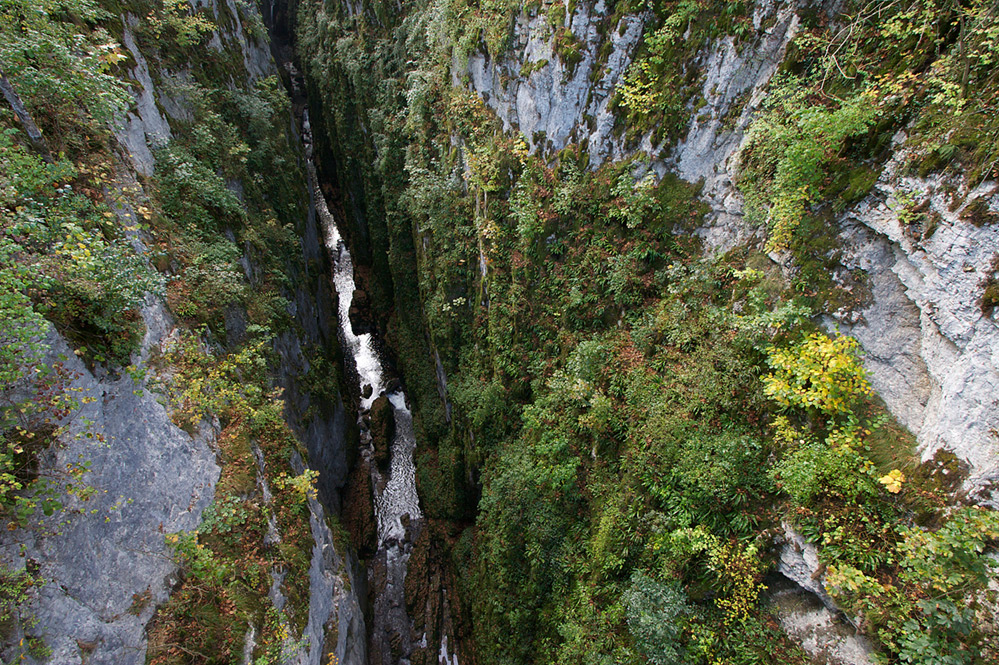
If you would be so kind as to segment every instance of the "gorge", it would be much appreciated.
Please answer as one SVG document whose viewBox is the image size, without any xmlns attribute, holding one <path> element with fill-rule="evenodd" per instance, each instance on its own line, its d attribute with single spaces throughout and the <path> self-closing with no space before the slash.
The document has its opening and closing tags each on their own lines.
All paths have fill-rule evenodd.
<svg viewBox="0 0 999 665">
<path fill-rule="evenodd" d="M 999 443 L 999 77 L 995 2 L 772 0 L 409 0 L 13 0 L 0 7 L 0 67 L 6 104 L 0 113 L 0 504 L 7 527 L 0 541 L 2 662 L 454 665 L 543 663 L 984 665 L 996 661 Z"/>
</svg>

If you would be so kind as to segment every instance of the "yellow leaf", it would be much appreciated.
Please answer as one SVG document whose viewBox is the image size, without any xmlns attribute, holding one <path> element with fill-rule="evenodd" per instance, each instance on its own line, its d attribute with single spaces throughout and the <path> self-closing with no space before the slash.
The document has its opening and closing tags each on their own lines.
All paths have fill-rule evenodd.
<svg viewBox="0 0 999 665">
<path fill-rule="evenodd" d="M 888 474 L 878 479 L 879 483 L 883 484 L 889 493 L 897 494 L 901 491 L 902 485 L 905 481 L 905 475 L 898 469 L 894 469 Z"/>
</svg>

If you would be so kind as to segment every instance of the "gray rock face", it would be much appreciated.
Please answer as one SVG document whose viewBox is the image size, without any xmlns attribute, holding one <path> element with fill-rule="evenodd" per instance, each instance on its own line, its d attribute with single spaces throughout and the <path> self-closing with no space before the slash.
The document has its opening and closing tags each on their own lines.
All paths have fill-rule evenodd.
<svg viewBox="0 0 999 665">
<path fill-rule="evenodd" d="M 778 3 L 771 0 L 758 3 L 754 6 L 753 24 L 758 33 L 753 45 L 737 45 L 733 37 L 723 37 L 701 56 L 705 78 L 701 94 L 706 103 L 693 120 L 684 139 L 679 143 L 668 164 L 679 176 L 690 182 L 703 181 L 702 198 L 712 209 L 698 233 L 709 252 L 721 253 L 753 238 L 757 231 L 744 223 L 742 216 L 742 196 L 735 187 L 734 180 L 738 168 L 737 153 L 748 127 L 764 96 L 764 89 L 783 58 L 788 44 L 797 32 L 799 23 L 795 3 Z M 762 29 L 766 21 L 772 21 L 772 27 Z"/>
<path fill-rule="evenodd" d="M 790 585 L 774 585 L 768 595 L 782 627 L 811 657 L 813 663 L 817 665 L 873 665 L 878 662 L 873 649 L 867 639 L 857 633 L 856 629 L 849 625 L 812 595 Z"/>
<path fill-rule="evenodd" d="M 127 48 L 136 63 L 136 67 L 128 74 L 137 83 L 139 88 L 135 95 L 136 106 L 134 111 L 129 111 L 126 115 L 123 131 L 119 130 L 117 135 L 136 171 L 146 177 L 152 176 L 155 161 L 150 148 L 164 146 L 170 139 L 172 134 L 168 123 L 157 107 L 155 89 L 146 59 L 137 46 L 133 32 L 136 22 L 134 17 L 124 17 L 123 45 Z"/>
<path fill-rule="evenodd" d="M 969 207 L 984 204 L 994 211 L 999 207 L 995 183 L 985 183 L 971 191 L 962 181 L 946 182 L 939 176 L 916 178 L 901 173 L 907 153 L 900 148 L 885 170 L 871 195 L 843 216 L 841 236 L 847 249 L 846 266 L 867 270 L 873 297 L 855 324 L 844 320 L 839 327 L 859 339 L 867 354 L 865 360 L 873 385 L 892 411 L 916 435 L 923 458 L 930 459 L 938 449 L 949 450 L 971 465 L 970 487 L 981 485 L 999 475 L 999 327 L 994 317 L 984 314 L 979 305 L 985 279 L 992 273 L 992 263 L 999 250 L 999 225 L 992 223 L 976 226 L 965 219 Z M 910 211 L 921 204 L 926 209 L 920 222 Z M 931 219 L 936 227 L 928 238 L 926 232 Z"/>
<path fill-rule="evenodd" d="M 517 129 L 523 134 L 531 149 L 561 150 L 571 141 L 586 141 L 591 149 L 591 163 L 597 164 L 608 159 L 619 159 L 624 156 L 621 141 L 612 134 L 614 119 L 608 105 L 618 82 L 631 60 L 631 53 L 641 37 L 644 25 L 644 17 L 628 16 L 607 32 L 613 47 L 603 68 L 603 74 L 595 84 L 590 78 L 603 38 L 597 29 L 607 12 L 604 0 L 597 0 L 594 4 L 578 3 L 574 15 L 566 17 L 566 25 L 581 44 L 581 59 L 574 68 L 567 68 L 553 48 L 554 31 L 543 14 L 532 17 L 519 15 L 514 30 L 514 47 L 501 62 L 490 61 L 484 54 L 471 55 L 466 68 L 472 87 L 498 115 L 507 130 Z M 531 74 L 523 78 L 520 73 L 526 65 L 532 68 Z M 456 73 L 463 69 L 456 64 L 454 84 L 462 83 Z M 587 117 L 595 119 L 591 127 Z"/>
<path fill-rule="evenodd" d="M 820 563 L 818 548 L 809 542 L 788 523 L 783 523 L 784 540 L 776 570 L 786 580 L 770 583 L 768 596 L 782 627 L 812 658 L 814 663 L 821 665 L 873 665 L 872 647 L 866 638 L 857 634 L 856 628 L 848 624 L 824 587 L 824 566 Z"/>
<path fill-rule="evenodd" d="M 213 15 L 217 28 L 208 38 L 208 46 L 220 52 L 233 42 L 237 43 L 243 59 L 244 68 L 251 84 L 260 79 L 277 73 L 267 43 L 259 41 L 245 26 L 241 12 L 256 12 L 255 3 L 238 3 L 234 0 L 191 0 L 191 4 L 196 8 L 207 8 Z M 265 40 L 267 35 L 259 35 Z"/>
<path fill-rule="evenodd" d="M 332 403 L 319 402 L 307 389 L 305 377 L 312 369 L 304 349 L 309 348 L 329 348 L 336 345 L 336 298 L 328 278 L 332 271 L 316 209 L 316 203 L 311 194 L 313 187 L 303 188 L 302 197 L 309 197 L 308 215 L 301 228 L 301 245 L 304 265 L 319 266 L 318 271 L 296 275 L 291 312 L 298 324 L 296 332 L 286 331 L 277 337 L 274 346 L 281 359 L 278 380 L 284 391 L 287 418 L 301 440 L 307 445 L 310 467 L 320 472 L 319 487 L 321 501 L 337 514 L 341 509 L 341 494 L 349 474 L 347 430 L 349 422 L 341 395 Z M 248 269 L 252 273 L 256 268 L 244 257 Z"/>
<path fill-rule="evenodd" d="M 196 528 L 205 507 L 211 502 L 219 472 L 212 447 L 213 431 L 206 427 L 194 438 L 175 426 L 153 393 L 130 377 L 93 376 L 57 333 L 49 333 L 50 351 L 43 362 L 50 366 L 61 361 L 72 377 L 67 387 L 84 404 L 68 418 L 69 432 L 46 455 L 42 468 L 55 477 L 67 464 L 87 462 L 92 466 L 82 480 L 96 491 L 86 502 L 68 495 L 65 509 L 51 518 L 34 517 L 29 528 L 5 534 L 0 551 L 5 564 L 19 570 L 31 562 L 47 582 L 30 604 L 41 634 L 52 653 L 47 662 L 67 664 L 88 662 L 114 664 L 143 663 L 145 659 L 144 627 L 158 604 L 166 600 L 175 581 L 176 566 L 164 541 L 165 534 Z M 158 303 L 146 307 L 146 319 L 163 320 L 170 318 Z"/>
<path fill-rule="evenodd" d="M 315 543 L 310 566 L 310 608 L 306 634 L 308 641 L 308 657 L 302 663 L 318 665 L 326 654 L 335 653 L 337 662 L 347 665 L 367 665 L 367 638 L 363 613 L 360 603 L 358 590 L 364 585 L 358 562 L 349 549 L 343 554 L 333 541 L 332 534 L 326 522 L 324 508 L 316 499 L 309 499 L 310 522 Z M 336 635 L 335 645 L 329 642 L 329 635 Z M 304 465 L 295 471 L 304 470 Z"/>
<path fill-rule="evenodd" d="M 258 79 L 278 74 L 266 41 L 258 41 L 257 36 L 266 39 L 266 35 L 252 35 L 244 24 L 240 9 L 235 0 L 225 0 L 225 4 L 229 12 L 234 18 L 234 25 L 231 31 L 227 31 L 226 36 L 238 43 L 242 54 L 244 68 L 248 75 L 250 83 L 255 83 Z M 256 11 L 248 2 L 244 7 L 249 11 Z M 215 14 L 219 15 L 219 4 L 215 2 Z M 258 26 L 263 26 L 261 21 Z"/>
<path fill-rule="evenodd" d="M 782 526 L 784 531 L 784 544 L 781 550 L 777 568 L 778 572 L 801 588 L 813 594 L 820 599 L 827 608 L 835 610 L 835 604 L 825 589 L 823 580 L 824 574 L 824 569 L 819 560 L 817 547 L 809 542 L 789 524 L 785 522 Z"/>
<path fill-rule="evenodd" d="M 346 665 L 367 665 L 366 631 L 363 613 L 359 600 L 358 585 L 363 583 L 356 558 L 348 547 L 343 555 L 340 548 L 334 543 L 323 506 L 316 498 L 310 497 L 308 501 L 310 524 L 314 542 L 308 573 L 310 581 L 308 619 L 302 635 L 296 638 L 288 637 L 282 646 L 282 662 L 286 665 L 317 665 L 331 660 L 330 654 L 336 655 L 336 662 Z M 280 588 L 287 575 L 303 575 L 304 571 L 271 570 L 272 583 L 269 594 L 272 603 L 279 611 L 287 602 Z M 291 459 L 292 470 L 298 475 L 308 468 L 296 452 Z M 252 625 L 247 632 L 247 642 L 252 641 Z M 258 458 L 258 464 L 262 464 L 262 458 Z"/>
<path fill-rule="evenodd" d="M 519 16 L 514 29 L 514 48 L 504 60 L 495 63 L 482 54 L 471 56 L 465 69 L 455 64 L 454 85 L 463 84 L 457 72 L 466 71 L 471 87 L 497 114 L 507 130 L 520 130 L 532 151 L 540 149 L 551 155 L 575 140 L 588 148 L 591 166 L 628 157 L 638 151 L 648 154 L 659 177 L 669 169 L 690 182 L 704 181 L 702 195 L 713 211 L 698 233 L 710 251 L 722 252 L 753 237 L 757 231 L 742 223 L 742 199 L 732 183 L 737 166 L 736 154 L 748 126 L 763 97 L 763 89 L 773 75 L 798 28 L 797 3 L 770 0 L 755 4 L 753 22 L 757 35 L 749 44 L 725 36 L 697 55 L 696 64 L 705 74 L 701 94 L 706 103 L 692 121 L 685 136 L 668 156 L 668 146 L 652 147 L 649 133 L 635 150 L 625 149 L 623 138 L 613 134 L 615 119 L 609 105 L 645 29 L 646 16 L 626 16 L 603 37 L 598 29 L 608 10 L 602 0 L 591 5 L 581 2 L 566 23 L 581 44 L 581 59 L 574 69 L 567 68 L 553 49 L 553 32 L 545 16 Z M 604 64 L 598 64 L 598 54 L 607 39 L 612 46 Z M 603 67 L 596 82 L 591 81 L 591 73 L 596 66 Z M 521 76 L 527 67 L 531 73 Z"/>
</svg>

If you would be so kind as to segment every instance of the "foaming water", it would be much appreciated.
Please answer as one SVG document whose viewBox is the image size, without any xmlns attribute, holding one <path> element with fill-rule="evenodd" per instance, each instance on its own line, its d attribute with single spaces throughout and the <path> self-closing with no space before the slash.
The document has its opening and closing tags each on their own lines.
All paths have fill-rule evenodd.
<svg viewBox="0 0 999 665">
<path fill-rule="evenodd" d="M 387 476 L 383 477 L 373 464 L 373 474 L 377 476 L 375 508 L 378 521 L 379 547 L 393 540 L 402 540 L 405 536 L 404 516 L 410 521 L 422 518 L 415 481 L 414 453 L 416 441 L 411 414 L 403 391 L 395 391 L 386 395 L 394 410 L 395 436 L 391 444 L 391 464 Z M 349 251 L 318 188 L 312 156 L 311 140 L 307 140 L 308 167 L 316 201 L 316 206 L 326 234 L 326 244 L 333 258 L 334 284 L 339 303 L 338 312 L 342 338 L 355 364 L 360 386 L 371 385 L 370 397 L 361 399 L 361 410 L 368 410 L 384 389 L 384 368 L 376 350 L 370 333 L 355 334 L 349 316 L 355 288 L 353 265 Z M 304 121 L 306 137 L 312 138 L 307 114 Z"/>
<path fill-rule="evenodd" d="M 378 529 L 379 547 L 386 543 L 403 540 L 406 535 L 406 528 L 402 520 L 406 516 L 411 520 L 422 519 L 416 487 L 416 472 L 414 458 L 416 443 L 411 412 L 406 405 L 404 395 L 400 392 L 393 392 L 387 396 L 394 408 L 395 428 L 395 436 L 392 445 L 391 461 L 388 478 L 383 490 L 376 498 L 376 514 L 378 518 Z"/>
<path fill-rule="evenodd" d="M 325 234 L 326 245 L 333 261 L 333 280 L 338 299 L 338 314 L 342 343 L 353 360 L 362 392 L 358 420 L 362 432 L 366 431 L 365 416 L 378 396 L 385 395 L 393 408 L 395 434 L 391 443 L 389 468 L 384 474 L 373 461 L 373 449 L 370 436 L 361 437 L 365 444 L 362 454 L 371 470 L 378 539 L 376 553 L 369 567 L 369 583 L 374 591 L 371 659 L 372 665 L 408 665 L 412 648 L 420 645 L 412 642 L 412 623 L 406 612 L 404 584 L 414 539 L 422 525 L 423 514 L 419 507 L 414 456 L 416 440 L 411 413 L 402 390 L 385 393 L 384 367 L 369 333 L 355 334 L 349 316 L 355 288 L 354 269 L 348 248 L 335 223 L 318 183 L 313 157 L 312 135 L 308 115 L 306 111 L 303 120 L 303 137 L 306 149 L 306 168 L 318 212 Z M 457 665 L 457 658 L 451 655 L 447 665 Z M 364 397 L 365 386 L 372 387 L 368 397 Z M 441 651 L 447 653 L 446 640 Z"/>
<path fill-rule="evenodd" d="M 334 268 L 334 285 L 338 298 L 338 314 L 343 341 L 354 361 L 360 386 L 370 385 L 372 390 L 368 398 L 361 397 L 361 407 L 368 409 L 383 389 L 383 368 L 374 347 L 371 333 L 355 335 L 349 319 L 349 311 L 352 303 L 355 286 L 352 261 L 346 245 L 335 224 L 322 196 L 317 196 L 317 203 L 326 233 L 326 244 L 333 258 Z"/>
</svg>

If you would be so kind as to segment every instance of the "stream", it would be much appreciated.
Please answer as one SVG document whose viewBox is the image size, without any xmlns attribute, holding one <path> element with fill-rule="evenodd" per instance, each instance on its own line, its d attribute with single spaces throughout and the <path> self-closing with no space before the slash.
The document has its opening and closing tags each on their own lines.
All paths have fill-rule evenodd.
<svg viewBox="0 0 999 665">
<path fill-rule="evenodd" d="M 409 665 L 414 647 L 427 647 L 425 636 L 418 644 L 413 642 L 413 623 L 408 615 L 405 600 L 405 578 L 414 543 L 423 526 L 423 514 L 419 506 L 414 458 L 416 439 L 407 397 L 400 387 L 387 391 L 385 369 L 370 333 L 355 334 L 349 315 L 355 289 L 354 269 L 349 250 L 338 228 L 319 187 L 313 156 L 313 140 L 308 111 L 304 111 L 302 124 L 308 176 L 332 261 L 334 284 L 338 299 L 338 316 L 342 343 L 355 368 L 361 396 L 358 413 L 362 457 L 370 468 L 377 528 L 377 547 L 375 555 L 368 563 L 368 586 L 372 593 L 369 657 L 371 665 Z M 395 430 L 390 445 L 390 462 L 384 472 L 374 460 L 375 451 L 368 425 L 369 409 L 384 394 L 392 408 Z M 457 658 L 448 654 L 446 638 L 440 646 L 439 662 L 457 665 Z"/>
</svg>

